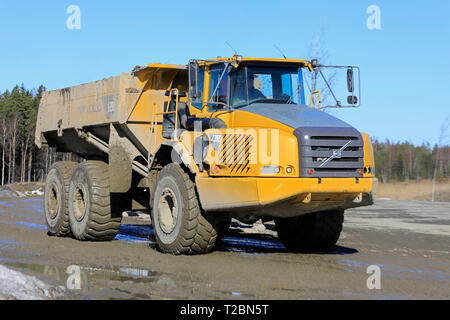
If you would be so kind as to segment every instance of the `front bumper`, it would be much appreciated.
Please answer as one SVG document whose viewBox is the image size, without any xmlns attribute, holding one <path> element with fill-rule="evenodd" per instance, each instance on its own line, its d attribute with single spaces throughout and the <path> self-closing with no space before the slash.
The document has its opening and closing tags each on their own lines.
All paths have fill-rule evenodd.
<svg viewBox="0 0 450 320">
<path fill-rule="evenodd" d="M 297 216 L 305 213 L 336 209 L 345 209 L 353 207 L 371 205 L 375 196 L 377 185 L 377 178 L 371 178 L 261 178 L 246 177 L 238 178 L 209 178 L 197 177 L 196 182 L 201 204 L 205 211 L 243 211 L 261 216 L 286 217 Z"/>
</svg>

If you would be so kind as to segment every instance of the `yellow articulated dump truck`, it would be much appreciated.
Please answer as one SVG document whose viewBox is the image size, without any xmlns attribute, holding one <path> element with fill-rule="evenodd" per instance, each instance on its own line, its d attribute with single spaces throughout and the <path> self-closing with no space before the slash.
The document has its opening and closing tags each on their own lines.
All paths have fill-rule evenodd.
<svg viewBox="0 0 450 320">
<path fill-rule="evenodd" d="M 35 142 L 38 147 L 56 147 L 57 151 L 74 153 L 85 159 L 82 163 L 58 162 L 50 168 L 46 181 L 44 201 L 44 211 L 49 234 L 57 236 L 69 236 L 86 241 L 112 241 L 118 233 L 123 211 L 134 210 L 150 213 L 157 245 L 162 252 L 174 254 L 194 254 L 210 252 L 228 230 L 232 218 L 247 223 L 274 220 L 280 241 L 290 250 L 298 252 L 325 251 L 333 247 L 341 234 L 345 208 L 372 205 L 377 183 L 374 173 L 374 160 L 370 137 L 325 111 L 328 107 L 357 107 L 360 103 L 359 68 L 354 66 L 323 66 L 316 60 L 249 58 L 236 55 L 232 57 L 206 60 L 190 60 L 187 65 L 150 64 L 108 79 L 44 93 L 39 108 Z M 333 68 L 344 73 L 345 105 L 338 98 L 327 72 Z M 320 90 L 317 84 L 321 78 L 325 86 Z M 327 99 L 335 101 L 327 106 Z"/>
</svg>

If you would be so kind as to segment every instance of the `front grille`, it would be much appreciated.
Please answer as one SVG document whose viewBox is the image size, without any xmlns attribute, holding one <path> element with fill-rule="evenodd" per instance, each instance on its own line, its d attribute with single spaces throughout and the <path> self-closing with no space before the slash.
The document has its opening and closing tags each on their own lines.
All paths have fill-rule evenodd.
<svg viewBox="0 0 450 320">
<path fill-rule="evenodd" d="M 249 169 L 250 157 L 253 137 L 251 135 L 237 134 L 224 134 L 222 140 L 222 142 L 220 147 L 218 159 L 220 164 L 226 165 L 229 169 L 231 174 L 244 174 L 248 173 Z"/>
<path fill-rule="evenodd" d="M 298 128 L 293 132 L 297 136 L 299 148 L 299 157 L 300 177 L 362 177 L 363 175 L 359 173 L 359 170 L 364 168 L 363 140 L 361 134 L 355 129 L 351 127 L 306 127 L 302 128 Z"/>
</svg>

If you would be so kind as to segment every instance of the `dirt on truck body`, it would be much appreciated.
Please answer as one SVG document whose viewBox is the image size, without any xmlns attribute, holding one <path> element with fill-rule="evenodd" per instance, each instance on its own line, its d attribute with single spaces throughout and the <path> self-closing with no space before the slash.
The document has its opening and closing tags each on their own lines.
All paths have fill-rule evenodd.
<svg viewBox="0 0 450 320">
<path fill-rule="evenodd" d="M 326 251 L 335 244 L 341 233 L 345 208 L 372 205 L 377 183 L 374 173 L 374 159 L 369 136 L 346 123 L 324 112 L 319 90 L 312 91 L 309 106 L 306 105 L 303 84 L 303 72 L 310 72 L 323 75 L 321 65 L 314 61 L 233 57 L 208 60 L 191 60 L 187 66 L 156 64 L 136 68 L 130 73 L 82 85 L 44 93 L 40 104 L 36 129 L 36 144 L 40 147 L 56 147 L 58 151 L 73 152 L 85 159 L 82 163 L 58 162 L 53 165 L 47 177 L 44 199 L 44 212 L 49 233 L 58 236 L 72 236 L 79 240 L 106 241 L 114 239 L 120 227 L 123 211 L 138 210 L 150 213 L 158 247 L 161 251 L 174 254 L 192 254 L 209 252 L 228 230 L 232 217 L 247 223 L 274 220 L 280 241 L 291 251 Z M 358 106 L 358 91 L 354 83 L 354 72 L 359 69 L 350 66 L 346 68 L 349 107 Z M 336 107 L 343 107 L 337 99 Z"/>
</svg>

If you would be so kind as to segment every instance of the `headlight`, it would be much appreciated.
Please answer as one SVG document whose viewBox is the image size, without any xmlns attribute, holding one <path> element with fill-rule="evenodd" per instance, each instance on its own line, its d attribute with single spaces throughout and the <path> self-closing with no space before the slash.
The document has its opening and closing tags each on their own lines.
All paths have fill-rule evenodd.
<svg viewBox="0 0 450 320">
<path fill-rule="evenodd" d="M 261 170 L 261 174 L 278 174 L 280 171 L 280 167 L 278 166 L 264 166 Z"/>
</svg>

